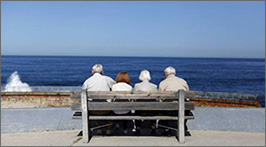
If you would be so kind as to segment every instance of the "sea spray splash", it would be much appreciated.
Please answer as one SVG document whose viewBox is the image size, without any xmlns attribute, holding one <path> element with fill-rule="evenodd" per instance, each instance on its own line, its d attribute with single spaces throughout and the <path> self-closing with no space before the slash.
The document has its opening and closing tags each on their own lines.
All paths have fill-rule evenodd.
<svg viewBox="0 0 266 147">
<path fill-rule="evenodd" d="M 21 92 L 31 92 L 32 90 L 27 83 L 24 83 L 21 81 L 17 71 L 15 71 L 15 73 L 14 71 L 8 79 L 7 83 L 5 87 L 5 91 L 8 92 L 14 92 L 12 91 Z"/>
</svg>

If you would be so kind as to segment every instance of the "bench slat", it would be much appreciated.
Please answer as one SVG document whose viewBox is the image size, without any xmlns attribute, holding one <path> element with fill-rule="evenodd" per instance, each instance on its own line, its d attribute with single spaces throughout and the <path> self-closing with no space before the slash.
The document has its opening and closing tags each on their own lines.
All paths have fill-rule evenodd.
<svg viewBox="0 0 266 147">
<path fill-rule="evenodd" d="M 94 100 L 102 99 L 106 99 L 104 100 L 109 99 L 135 99 L 133 100 L 142 99 L 157 99 L 155 100 L 164 99 L 179 99 L 177 98 L 179 97 L 170 95 L 168 96 L 155 96 L 157 95 L 149 96 L 142 96 L 138 95 L 137 97 L 137 95 L 133 97 L 134 96 L 95 96 L 97 95 L 89 97 L 87 98 L 90 99 L 96 99 Z M 74 100 L 75 99 L 80 99 L 80 96 L 78 95 L 72 95 L 70 98 Z"/>
<path fill-rule="evenodd" d="M 81 109 L 81 103 L 71 103 L 71 107 L 72 111 L 82 110 Z"/>
<path fill-rule="evenodd" d="M 139 95 L 137 96 L 132 97 L 134 96 L 94 96 L 87 98 L 90 99 L 96 99 L 94 100 L 101 99 L 132 99 L 137 100 L 142 99 L 146 100 L 147 99 L 157 99 L 155 100 L 164 99 L 176 99 L 177 101 L 178 97 L 174 96 L 169 96 L 171 95 L 167 96 L 141 96 Z"/>
<path fill-rule="evenodd" d="M 127 96 L 131 97 L 140 96 L 147 96 L 145 97 L 152 96 L 174 96 L 172 95 L 178 96 L 178 92 L 170 91 L 165 92 L 167 91 L 94 91 L 96 92 L 92 91 L 89 91 L 88 93 L 87 91 L 88 97 L 100 96 L 98 95 L 103 96 L 124 96 L 128 97 Z"/>
<path fill-rule="evenodd" d="M 178 120 L 178 117 L 172 116 L 89 116 L 89 120 L 134 120 L 132 119 L 139 120 L 158 120 L 156 119 L 165 120 Z M 192 116 L 185 116 L 185 119 L 193 119 L 196 117 Z M 80 116 L 72 116 L 73 119 L 82 119 L 82 117 Z"/>
<path fill-rule="evenodd" d="M 88 104 L 88 108 L 90 111 L 93 110 L 178 110 L 178 102 L 110 102 L 112 103 L 104 102 L 89 102 Z M 185 110 L 194 110 L 195 106 L 194 107 L 194 103 L 190 102 L 186 102 L 185 105 Z"/>
<path fill-rule="evenodd" d="M 131 108 L 134 106 L 132 106 L 125 110 L 177 110 L 178 108 L 178 102 L 174 102 L 174 105 L 173 102 L 163 102 L 164 103 L 168 103 L 163 105 L 162 104 L 162 102 L 135 102 L 134 103 L 134 104 L 138 103 L 142 103 L 141 104 L 137 104 L 137 108 L 139 109 L 134 108 L 136 109 Z M 120 107 L 121 103 L 125 103 L 127 102 L 113 102 L 112 102 L 113 105 L 109 107 L 106 107 L 106 106 L 111 104 L 112 103 L 103 102 L 90 102 L 89 105 L 89 109 L 92 110 L 111 110 L 117 110 L 113 108 Z M 194 110 L 195 108 L 195 104 L 192 102 L 186 102 L 185 105 L 185 110 Z M 81 110 L 81 104 L 79 103 L 72 103 L 71 105 L 71 109 L 74 111 L 78 111 Z M 158 109 L 158 107 L 153 107 L 155 106 L 151 103 L 157 103 L 157 105 L 161 105 L 162 105 L 162 107 L 161 109 Z M 133 103 L 128 103 L 128 101 L 126 106 L 123 104 L 123 109 L 126 107 L 128 107 L 128 105 L 132 105 Z M 174 106 L 172 105 L 176 106 L 176 109 L 171 109 L 170 107 Z M 116 104 L 113 103 L 120 103 L 120 105 Z M 146 107 L 147 104 L 150 107 Z M 169 103 L 170 103 L 170 105 L 166 105 Z M 97 104 L 97 106 L 93 106 L 96 104 Z"/>
<path fill-rule="evenodd" d="M 134 91 L 130 92 L 119 92 L 109 91 L 107 92 L 88 92 L 89 97 L 92 99 L 108 99 L 113 98 L 116 96 L 117 99 L 129 99 L 127 98 L 134 99 L 160 99 L 164 98 L 169 99 L 177 99 L 178 97 L 177 92 L 167 92 L 163 91 L 145 92 Z M 72 99 L 80 99 L 81 97 L 81 92 L 75 92 L 69 97 Z M 193 91 L 188 91 L 190 92 L 186 92 L 186 98 L 194 98 L 195 96 L 195 92 Z"/>
</svg>

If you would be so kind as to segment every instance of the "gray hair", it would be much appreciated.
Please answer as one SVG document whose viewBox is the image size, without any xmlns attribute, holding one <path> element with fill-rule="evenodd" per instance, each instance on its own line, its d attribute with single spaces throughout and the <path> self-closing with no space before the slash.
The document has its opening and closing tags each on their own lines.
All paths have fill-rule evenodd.
<svg viewBox="0 0 266 147">
<path fill-rule="evenodd" d="M 168 75 L 174 74 L 175 76 L 176 72 L 176 71 L 174 67 L 168 66 L 170 67 L 168 67 L 163 71 Z"/>
<path fill-rule="evenodd" d="M 99 73 L 103 72 L 103 66 L 100 64 L 95 64 L 92 68 L 92 69 L 95 73 Z"/>
<path fill-rule="evenodd" d="M 140 73 L 139 78 L 141 81 L 148 80 L 149 81 L 151 79 L 150 74 L 151 73 L 147 70 L 142 70 Z"/>
</svg>

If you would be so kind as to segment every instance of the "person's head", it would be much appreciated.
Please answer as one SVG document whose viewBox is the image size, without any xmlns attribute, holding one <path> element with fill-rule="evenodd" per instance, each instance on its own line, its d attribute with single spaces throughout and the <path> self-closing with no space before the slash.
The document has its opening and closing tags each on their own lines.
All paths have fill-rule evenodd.
<svg viewBox="0 0 266 147">
<path fill-rule="evenodd" d="M 92 74 L 99 73 L 99 74 L 103 74 L 103 66 L 100 64 L 95 64 L 92 68 Z"/>
<path fill-rule="evenodd" d="M 130 84 L 130 77 L 128 73 L 129 72 L 123 71 L 121 72 L 117 75 L 116 80 L 117 83 L 122 82 L 126 82 L 124 83 Z"/>
<path fill-rule="evenodd" d="M 151 80 L 150 73 L 148 70 L 143 70 L 140 72 L 139 79 L 139 80 L 144 81 L 145 80 L 149 80 L 147 81 Z"/>
<path fill-rule="evenodd" d="M 170 66 L 168 67 L 164 70 L 165 74 L 165 78 L 166 78 L 170 75 L 175 75 L 176 73 L 176 72 L 175 68 L 174 68 Z"/>
</svg>

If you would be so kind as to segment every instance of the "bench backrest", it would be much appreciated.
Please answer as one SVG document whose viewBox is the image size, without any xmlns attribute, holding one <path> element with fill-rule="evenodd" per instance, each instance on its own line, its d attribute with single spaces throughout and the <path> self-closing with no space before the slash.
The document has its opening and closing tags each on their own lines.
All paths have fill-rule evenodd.
<svg viewBox="0 0 266 147">
<path fill-rule="evenodd" d="M 191 98 L 190 94 L 182 90 L 178 92 L 167 92 L 155 91 L 151 92 L 135 91 L 128 92 L 108 91 L 97 91 L 93 92 L 87 91 L 82 91 L 82 93 L 80 96 L 77 92 L 76 94 L 71 96 L 71 99 L 79 98 L 79 100 L 83 93 L 83 96 L 87 98 L 82 100 L 84 105 L 86 101 L 87 102 L 87 106 L 89 111 L 110 110 L 150 110 L 157 111 L 155 110 L 162 111 L 160 110 L 171 111 L 178 110 L 179 108 L 178 106 L 180 99 Z M 195 108 L 194 103 L 190 102 L 184 102 L 183 101 L 185 110 L 194 110 Z M 80 103 L 72 103 L 72 110 L 81 110 L 81 107 Z M 107 102 L 108 98 L 109 100 L 111 99 L 116 101 L 113 102 Z"/>
</svg>

